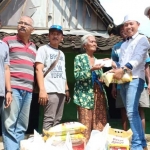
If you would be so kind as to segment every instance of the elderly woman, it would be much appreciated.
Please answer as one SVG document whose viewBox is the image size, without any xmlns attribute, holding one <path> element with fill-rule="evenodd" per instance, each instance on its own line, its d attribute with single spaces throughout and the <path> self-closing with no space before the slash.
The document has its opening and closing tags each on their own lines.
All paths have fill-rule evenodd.
<svg viewBox="0 0 150 150">
<path fill-rule="evenodd" d="M 92 131 L 93 129 L 102 131 L 107 122 L 106 103 L 106 95 L 103 86 L 99 80 L 102 74 L 103 73 L 101 68 L 104 66 L 99 65 L 95 65 L 95 61 L 96 59 L 93 54 L 96 50 L 97 46 L 97 44 L 96 40 L 94 36 L 90 34 L 87 35 L 86 35 L 81 38 L 82 48 L 85 49 L 86 53 L 85 54 L 81 54 L 76 56 L 74 62 L 74 76 L 76 81 L 74 89 L 74 102 L 77 106 L 78 110 L 79 121 L 87 127 L 87 129 L 85 133 L 86 141 L 86 142 L 89 140 L 91 131 Z"/>
</svg>

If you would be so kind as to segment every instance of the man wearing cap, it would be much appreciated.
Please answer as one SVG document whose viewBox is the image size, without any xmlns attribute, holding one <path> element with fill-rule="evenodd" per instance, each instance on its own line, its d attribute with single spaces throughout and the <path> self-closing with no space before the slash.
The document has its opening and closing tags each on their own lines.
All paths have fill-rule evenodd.
<svg viewBox="0 0 150 150">
<path fill-rule="evenodd" d="M 121 46 L 121 50 L 120 54 L 119 63 L 116 63 L 117 67 L 118 68 L 114 70 L 114 78 L 119 79 L 121 79 L 125 72 L 131 71 L 132 73 L 133 79 L 131 82 L 120 84 L 120 92 L 127 114 L 131 129 L 133 133 L 131 144 L 131 150 L 141 150 L 146 149 L 147 145 L 145 138 L 144 132 L 142 127 L 142 123 L 138 112 L 139 100 L 144 87 L 145 77 L 145 62 L 147 55 L 148 50 L 150 47 L 147 37 L 138 33 L 138 28 L 140 24 L 137 19 L 133 16 L 132 15 L 128 15 L 124 17 L 124 23 L 123 21 L 125 33 L 128 37 L 128 40 L 124 42 Z M 115 65 L 112 66 L 115 67 Z"/>
<path fill-rule="evenodd" d="M 150 19 L 150 6 L 149 6 L 145 8 L 144 15 Z"/>
<path fill-rule="evenodd" d="M 36 58 L 36 70 L 37 80 L 39 88 L 39 103 L 44 106 L 44 114 L 43 125 L 43 129 L 47 130 L 51 127 L 56 125 L 59 124 L 63 114 L 64 104 L 65 100 L 68 100 L 69 96 L 69 90 L 67 84 L 66 75 L 65 62 L 65 58 L 64 53 L 60 50 L 58 48 L 60 43 L 63 39 L 63 34 L 62 27 L 58 25 L 52 25 L 49 30 L 49 35 L 48 35 L 50 43 L 40 47 L 38 50 Z M 48 74 L 44 77 L 43 78 L 44 74 L 52 65 L 54 66 L 52 70 L 48 72 Z M 55 65 L 52 64 L 55 62 Z"/>
</svg>

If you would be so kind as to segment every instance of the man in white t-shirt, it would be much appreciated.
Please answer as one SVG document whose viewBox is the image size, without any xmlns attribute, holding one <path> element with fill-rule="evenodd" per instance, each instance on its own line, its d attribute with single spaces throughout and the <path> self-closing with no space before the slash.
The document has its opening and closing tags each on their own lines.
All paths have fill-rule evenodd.
<svg viewBox="0 0 150 150">
<path fill-rule="evenodd" d="M 65 59 L 64 53 L 60 50 L 59 51 L 58 47 L 60 43 L 63 39 L 63 34 L 62 27 L 58 25 L 52 25 L 49 30 L 49 39 L 50 43 L 44 45 L 39 48 L 36 57 L 36 72 L 37 80 L 39 88 L 39 103 L 44 106 L 44 114 L 43 125 L 43 129 L 47 130 L 51 127 L 56 125 L 60 123 L 63 114 L 64 104 L 65 100 L 69 100 L 69 91 L 66 78 Z M 52 70 L 44 77 L 44 73 L 48 70 L 53 63 L 54 61 L 58 62 L 56 64 Z M 57 57 L 59 57 L 58 61 L 57 61 Z"/>
</svg>

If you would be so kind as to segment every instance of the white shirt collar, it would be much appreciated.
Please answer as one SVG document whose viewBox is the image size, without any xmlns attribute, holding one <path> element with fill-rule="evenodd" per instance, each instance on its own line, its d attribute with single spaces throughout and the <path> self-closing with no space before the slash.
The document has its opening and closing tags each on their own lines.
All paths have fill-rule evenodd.
<svg viewBox="0 0 150 150">
<path fill-rule="evenodd" d="M 132 36 L 132 39 L 135 39 L 139 34 L 139 32 L 138 32 Z"/>
</svg>

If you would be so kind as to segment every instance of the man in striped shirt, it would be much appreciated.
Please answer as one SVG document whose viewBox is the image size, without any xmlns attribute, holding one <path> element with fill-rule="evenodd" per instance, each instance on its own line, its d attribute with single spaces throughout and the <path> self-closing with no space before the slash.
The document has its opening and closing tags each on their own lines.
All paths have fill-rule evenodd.
<svg viewBox="0 0 150 150">
<path fill-rule="evenodd" d="M 21 16 L 20 21 L 19 20 L 17 29 L 18 33 L 16 36 L 9 36 L 4 38 L 3 41 L 7 44 L 9 48 L 10 58 L 10 70 L 11 78 L 12 98 L 13 100 L 10 106 L 3 111 L 2 116 L 3 116 L 2 123 L 2 133 L 4 144 L 4 146 L 5 150 L 19 150 L 20 145 L 20 141 L 24 139 L 24 135 L 26 130 L 27 130 L 28 124 L 30 107 L 32 96 L 33 85 L 34 79 L 34 66 L 36 53 L 36 49 L 35 45 L 31 42 L 29 40 L 30 36 L 34 29 L 33 26 L 33 20 L 29 17 L 25 16 Z"/>
</svg>

